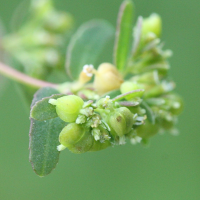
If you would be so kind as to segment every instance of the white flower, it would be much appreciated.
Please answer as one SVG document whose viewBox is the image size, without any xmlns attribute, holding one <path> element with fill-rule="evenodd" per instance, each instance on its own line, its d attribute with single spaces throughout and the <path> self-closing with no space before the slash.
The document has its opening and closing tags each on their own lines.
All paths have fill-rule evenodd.
<svg viewBox="0 0 200 200">
<path fill-rule="evenodd" d="M 83 71 L 88 77 L 92 77 L 93 75 L 94 66 L 90 64 L 91 65 L 84 65 L 83 67 Z"/>
</svg>

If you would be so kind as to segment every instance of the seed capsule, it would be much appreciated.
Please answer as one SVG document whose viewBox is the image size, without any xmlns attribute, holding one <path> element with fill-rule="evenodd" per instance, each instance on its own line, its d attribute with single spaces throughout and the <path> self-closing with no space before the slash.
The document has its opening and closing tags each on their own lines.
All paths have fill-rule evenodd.
<svg viewBox="0 0 200 200">
<path fill-rule="evenodd" d="M 121 137 L 126 134 L 130 131 L 132 127 L 134 122 L 133 118 L 133 114 L 130 111 L 130 110 L 124 107 L 120 107 L 122 108 L 115 109 L 115 111 L 110 113 L 106 118 L 105 120 L 108 124 L 111 130 L 111 133 L 114 137 L 117 136 Z"/>
<path fill-rule="evenodd" d="M 159 129 L 158 125 L 156 124 L 151 124 L 147 119 L 145 123 L 145 124 L 138 126 L 136 130 L 137 136 L 142 137 L 140 138 L 144 138 L 146 139 L 153 136 L 158 133 Z"/>
<path fill-rule="evenodd" d="M 124 117 L 126 121 L 126 133 L 128 133 L 131 129 L 134 123 L 133 114 L 129 109 L 125 107 L 122 107 L 117 109 Z"/>
<path fill-rule="evenodd" d="M 63 121 L 68 122 L 75 122 L 79 114 L 79 112 L 82 107 L 84 103 L 84 102 L 80 97 L 73 95 L 68 95 L 70 96 L 66 96 L 56 99 L 58 100 L 51 99 L 50 98 L 49 103 L 56 105 L 56 111 L 58 115 Z"/>
<path fill-rule="evenodd" d="M 121 113 L 117 112 L 115 112 L 111 114 L 110 117 L 109 121 L 111 128 L 111 130 L 112 128 L 111 133 L 114 133 L 115 136 L 115 132 L 117 136 L 123 136 L 126 132 L 126 121 L 124 117 Z M 113 130 L 115 131 L 112 132 L 112 131 Z"/>
<path fill-rule="evenodd" d="M 71 152 L 79 154 L 79 153 L 83 153 L 89 151 L 93 145 L 94 139 L 90 133 L 90 130 L 82 125 L 77 124 L 75 123 L 71 123 L 64 127 L 59 136 L 59 140 L 61 144 L 68 148 Z"/>
</svg>

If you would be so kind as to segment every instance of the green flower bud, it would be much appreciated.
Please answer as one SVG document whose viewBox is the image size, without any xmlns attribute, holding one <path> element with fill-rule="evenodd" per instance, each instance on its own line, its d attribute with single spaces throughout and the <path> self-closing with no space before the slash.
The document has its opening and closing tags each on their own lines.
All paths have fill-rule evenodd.
<svg viewBox="0 0 200 200">
<path fill-rule="evenodd" d="M 51 99 L 50 98 L 49 103 L 56 105 L 56 111 L 58 115 L 63 121 L 68 122 L 75 122 L 84 103 L 84 102 L 80 97 L 73 95 L 69 95 L 57 99 L 57 100 Z"/>
<path fill-rule="evenodd" d="M 86 152 L 90 150 L 93 144 L 94 140 L 90 132 L 90 129 L 82 125 L 74 123 L 71 123 L 64 127 L 59 136 L 59 139 L 60 143 L 66 147 L 72 152 L 77 154 Z"/>
<path fill-rule="evenodd" d="M 96 104 L 98 108 L 103 109 L 104 109 L 111 106 L 112 108 L 113 103 L 110 99 L 110 96 L 106 96 L 105 98 L 102 98 L 98 100 Z"/>
<path fill-rule="evenodd" d="M 146 98 L 150 98 L 159 96 L 163 94 L 165 94 L 171 91 L 175 88 L 175 84 L 172 82 L 163 81 L 162 83 L 153 87 L 146 91 L 145 90 L 144 97 Z"/>
<path fill-rule="evenodd" d="M 130 131 L 134 123 L 133 115 L 130 111 L 130 110 L 124 107 L 119 108 L 115 109 L 115 111 L 110 113 L 111 114 L 107 115 L 107 119 L 105 121 L 107 122 L 111 129 L 111 133 L 113 136 L 117 136 L 121 137 L 126 134 Z"/>
<path fill-rule="evenodd" d="M 167 130 L 169 130 L 173 128 L 175 124 L 175 120 L 171 119 L 173 120 L 161 119 L 159 121 L 160 126 L 164 129 Z"/>
<path fill-rule="evenodd" d="M 159 126 L 156 124 L 151 124 L 147 119 L 145 123 L 145 124 L 138 126 L 136 130 L 137 136 L 142 137 L 140 138 L 144 138 L 146 139 L 153 136 L 158 133 L 159 129 Z"/>
<path fill-rule="evenodd" d="M 160 37 L 161 33 L 162 26 L 162 22 L 160 16 L 158 14 L 154 13 L 149 16 L 151 17 L 149 17 L 145 19 L 144 18 L 142 29 L 142 35 L 144 36 L 148 34 L 149 33 L 153 33 L 158 37 Z"/>
<path fill-rule="evenodd" d="M 144 87 L 142 85 L 135 82 L 125 81 L 127 82 L 122 83 L 120 87 L 120 90 L 122 94 L 135 90 L 139 89 L 143 89 Z M 136 97 L 141 97 L 143 95 L 144 91 L 139 91 L 141 92 L 136 92 L 126 96 L 125 98 L 128 100 L 129 100 Z"/>
<path fill-rule="evenodd" d="M 42 18 L 46 15 L 51 11 L 53 10 L 53 7 L 52 0 L 32 0 L 31 4 L 32 2 L 31 8 L 37 18 Z"/>
<path fill-rule="evenodd" d="M 182 112 L 183 108 L 183 101 L 181 97 L 179 95 L 175 94 L 170 94 L 165 97 L 167 98 L 164 98 L 165 102 L 165 106 L 166 104 L 169 108 L 169 110 L 172 114 L 177 115 L 178 115 Z"/>
<path fill-rule="evenodd" d="M 126 133 L 128 133 L 131 129 L 134 123 L 133 114 L 129 109 L 125 107 L 122 107 L 117 109 L 118 111 L 119 112 L 123 115 L 126 121 Z"/>
<path fill-rule="evenodd" d="M 115 135 L 120 136 L 124 136 L 122 135 L 126 134 L 126 121 L 124 116 L 120 113 L 116 111 L 115 112 L 111 114 L 109 118 L 109 122 L 111 130 L 111 134 L 114 134 L 115 137 Z"/>
<path fill-rule="evenodd" d="M 145 84 L 158 84 L 159 82 L 159 78 L 158 71 L 156 70 L 153 71 L 144 73 L 140 75 L 136 76 L 135 76 L 130 80 L 137 81 L 138 83 Z"/>
</svg>

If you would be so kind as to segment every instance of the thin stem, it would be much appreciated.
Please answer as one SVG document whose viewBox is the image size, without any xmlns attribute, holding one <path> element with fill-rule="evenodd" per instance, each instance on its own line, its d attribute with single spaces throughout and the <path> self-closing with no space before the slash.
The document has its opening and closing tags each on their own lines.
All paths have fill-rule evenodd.
<svg viewBox="0 0 200 200">
<path fill-rule="evenodd" d="M 35 88 L 48 87 L 52 87 L 57 89 L 59 85 L 48 82 L 43 81 L 38 79 L 33 78 L 18 71 L 10 67 L 5 64 L 0 62 L 0 74 L 1 74 L 11 79 L 21 83 Z"/>
</svg>

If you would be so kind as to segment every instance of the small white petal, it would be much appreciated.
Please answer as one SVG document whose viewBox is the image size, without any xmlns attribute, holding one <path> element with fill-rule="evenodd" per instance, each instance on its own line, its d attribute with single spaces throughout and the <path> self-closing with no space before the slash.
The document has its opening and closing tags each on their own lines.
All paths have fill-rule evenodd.
<svg viewBox="0 0 200 200">
<path fill-rule="evenodd" d="M 83 67 L 83 71 L 88 77 L 92 77 L 93 76 L 93 72 L 94 66 L 92 65 L 84 65 Z"/>
<path fill-rule="evenodd" d="M 135 137 L 137 138 L 135 138 L 138 144 L 139 143 L 142 141 L 142 138 L 138 136 Z"/>
<path fill-rule="evenodd" d="M 180 134 L 178 129 L 174 128 L 170 130 L 170 134 L 174 136 L 178 136 Z"/>
<path fill-rule="evenodd" d="M 64 150 L 66 147 L 63 145 L 61 144 L 57 146 L 57 150 L 60 151 Z"/>
<path fill-rule="evenodd" d="M 96 141 L 100 140 L 100 136 L 96 134 L 95 134 L 94 138 Z"/>
<path fill-rule="evenodd" d="M 126 143 L 125 138 L 125 136 L 121 136 L 123 137 L 119 137 L 119 145 L 124 145 Z"/>
<path fill-rule="evenodd" d="M 131 138 L 130 142 L 132 142 L 130 143 L 134 145 L 137 144 L 137 142 L 135 138 Z"/>
<path fill-rule="evenodd" d="M 51 105 L 56 105 L 57 100 L 53 99 L 49 99 L 48 103 L 53 104 Z"/>
<path fill-rule="evenodd" d="M 181 107 L 179 106 L 181 106 L 179 102 L 176 102 L 173 104 L 173 108 L 177 109 Z"/>
</svg>

